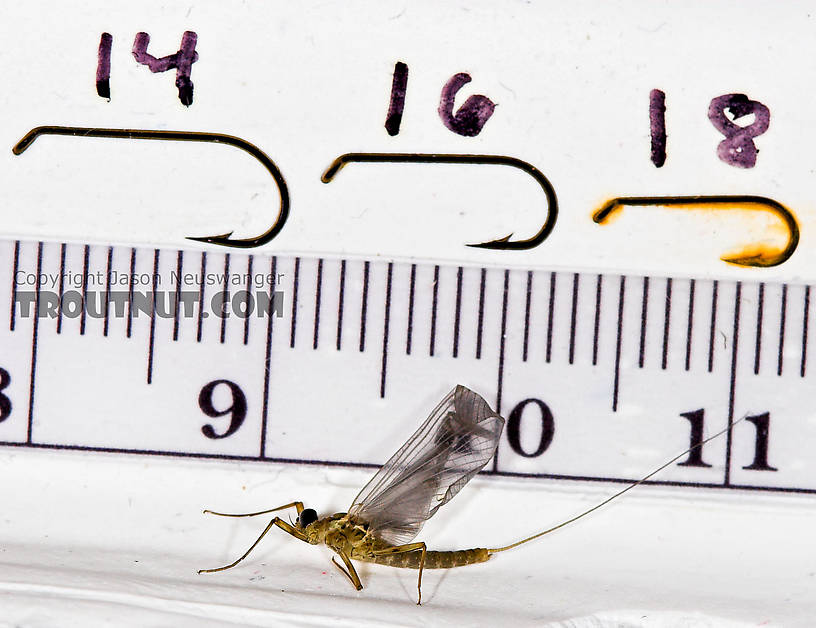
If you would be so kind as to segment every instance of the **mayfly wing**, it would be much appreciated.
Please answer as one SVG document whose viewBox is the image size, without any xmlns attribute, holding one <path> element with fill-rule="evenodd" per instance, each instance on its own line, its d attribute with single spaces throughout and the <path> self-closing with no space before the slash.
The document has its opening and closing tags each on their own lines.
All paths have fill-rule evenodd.
<svg viewBox="0 0 816 628">
<path fill-rule="evenodd" d="M 460 385 L 447 395 L 415 433 L 406 442 L 383 466 L 360 492 L 349 509 L 349 514 L 361 522 L 368 523 L 370 532 L 393 544 L 404 544 L 416 537 L 425 522 L 443 505 L 452 499 L 471 478 L 482 469 L 495 453 L 505 420 L 493 411 L 482 397 L 465 387 Z"/>
</svg>

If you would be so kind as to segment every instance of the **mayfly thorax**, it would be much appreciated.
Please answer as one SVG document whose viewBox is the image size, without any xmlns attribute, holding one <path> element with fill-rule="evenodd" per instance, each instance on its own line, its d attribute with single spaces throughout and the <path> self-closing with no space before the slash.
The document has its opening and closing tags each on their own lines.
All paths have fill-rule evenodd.
<svg viewBox="0 0 816 628">
<path fill-rule="evenodd" d="M 226 514 L 207 510 L 203 512 L 228 517 L 246 517 L 266 514 L 290 508 L 296 508 L 297 518 L 294 525 L 275 516 L 249 549 L 232 564 L 213 569 L 202 569 L 199 573 L 221 571 L 235 566 L 247 556 L 274 525 L 300 540 L 314 545 L 325 544 L 339 556 L 343 564 L 331 559 L 359 591 L 363 587 L 352 561 L 370 562 L 395 567 L 418 569 L 418 604 L 421 600 L 422 573 L 424 569 L 446 569 L 487 561 L 493 554 L 514 548 L 578 520 L 632 489 L 698 447 L 731 429 L 740 419 L 724 430 L 698 443 L 642 478 L 589 509 L 555 526 L 503 547 L 440 551 L 428 551 L 425 543 L 413 541 L 426 521 L 443 505 L 452 499 L 470 479 L 482 469 L 495 453 L 505 420 L 493 411 L 481 396 L 460 385 L 447 395 L 420 427 L 378 471 L 359 493 L 347 512 L 319 518 L 316 511 L 296 501 L 271 509 L 246 514 Z"/>
</svg>

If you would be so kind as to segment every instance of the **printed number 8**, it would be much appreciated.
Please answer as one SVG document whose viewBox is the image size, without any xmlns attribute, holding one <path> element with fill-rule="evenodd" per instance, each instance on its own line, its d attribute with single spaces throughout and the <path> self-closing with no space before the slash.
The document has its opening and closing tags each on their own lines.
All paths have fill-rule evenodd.
<svg viewBox="0 0 816 628">
<path fill-rule="evenodd" d="M 0 422 L 4 421 L 10 416 L 12 408 L 12 404 L 9 398 L 0 392 Z M 10 375 L 5 369 L 0 368 L 0 391 L 4 390 L 9 385 L 11 380 Z"/>
</svg>

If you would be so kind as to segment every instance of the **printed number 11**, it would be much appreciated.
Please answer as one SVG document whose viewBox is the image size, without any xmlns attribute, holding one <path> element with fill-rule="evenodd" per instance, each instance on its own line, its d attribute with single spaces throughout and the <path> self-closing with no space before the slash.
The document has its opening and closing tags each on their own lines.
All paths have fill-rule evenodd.
<svg viewBox="0 0 816 628">
<path fill-rule="evenodd" d="M 756 429 L 754 453 L 754 459 L 752 463 L 741 468 L 748 470 L 777 471 L 778 469 L 769 465 L 768 460 L 769 430 L 770 412 L 745 417 L 746 421 L 753 423 Z M 694 411 L 686 412 L 680 415 L 688 420 L 690 424 L 690 447 L 697 445 L 704 439 L 704 409 L 699 409 Z M 689 454 L 687 459 L 677 464 L 680 466 L 701 467 L 712 467 L 704 461 L 702 447 L 696 447 Z"/>
</svg>

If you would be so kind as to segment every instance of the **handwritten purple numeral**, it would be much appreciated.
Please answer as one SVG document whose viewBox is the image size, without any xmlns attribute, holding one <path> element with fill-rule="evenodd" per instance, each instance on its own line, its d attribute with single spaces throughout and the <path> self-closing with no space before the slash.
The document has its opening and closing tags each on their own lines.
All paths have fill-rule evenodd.
<svg viewBox="0 0 816 628">
<path fill-rule="evenodd" d="M 147 52 L 150 40 L 149 34 L 144 32 L 138 33 L 135 38 L 133 48 L 133 55 L 139 63 L 147 66 L 154 73 L 160 73 L 176 68 L 176 79 L 175 84 L 178 89 L 180 102 L 187 107 L 193 103 L 193 83 L 191 79 L 192 64 L 198 60 L 198 55 L 195 49 L 197 41 L 197 34 L 191 31 L 187 31 L 183 34 L 180 49 L 174 54 L 159 58 L 155 57 Z"/>
<path fill-rule="evenodd" d="M 453 113 L 454 102 L 456 95 L 463 86 L 472 81 L 471 75 L 465 73 L 457 73 L 443 86 L 438 112 L 441 120 L 448 129 L 460 135 L 470 137 L 477 136 L 493 114 L 496 104 L 484 95 L 471 95 L 457 111 Z"/>
<path fill-rule="evenodd" d="M 650 106 L 649 110 L 651 143 L 651 160 L 655 167 L 659 168 L 663 166 L 666 159 L 666 137 L 665 114 L 666 110 L 665 101 L 665 93 L 658 89 L 653 89 L 650 93 Z"/>
<path fill-rule="evenodd" d="M 96 86 L 97 94 L 103 98 L 110 99 L 110 64 L 112 41 L 112 35 L 104 31 L 101 36 L 98 51 L 98 63 L 96 75 Z"/>
<path fill-rule="evenodd" d="M 399 132 L 404 108 L 408 77 L 408 66 L 402 62 L 396 62 L 394 69 L 390 101 L 385 127 L 390 136 L 396 136 Z"/>
<path fill-rule="evenodd" d="M 717 153 L 720 159 L 729 165 L 742 168 L 751 168 L 755 166 L 758 151 L 752 139 L 762 134 L 769 128 L 770 114 L 768 107 L 757 101 L 749 100 L 745 94 L 734 93 L 720 96 L 713 99 L 710 104 L 708 112 L 709 119 L 712 123 L 726 138 L 718 144 Z M 737 120 L 751 114 L 755 116 L 754 122 L 745 126 L 738 125 L 726 116 L 726 110 Z"/>
</svg>

